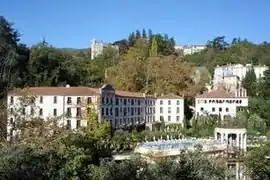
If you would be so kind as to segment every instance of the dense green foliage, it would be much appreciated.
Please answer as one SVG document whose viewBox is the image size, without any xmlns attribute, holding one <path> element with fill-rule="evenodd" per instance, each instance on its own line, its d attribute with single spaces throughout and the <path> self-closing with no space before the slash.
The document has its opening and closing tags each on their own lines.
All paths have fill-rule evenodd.
<svg viewBox="0 0 270 180">
<path fill-rule="evenodd" d="M 253 180 L 258 180 L 269 179 L 270 175 L 270 143 L 269 141 L 264 143 L 261 146 L 256 148 L 249 152 L 246 158 L 245 164 L 248 169 L 248 173 Z"/>
</svg>

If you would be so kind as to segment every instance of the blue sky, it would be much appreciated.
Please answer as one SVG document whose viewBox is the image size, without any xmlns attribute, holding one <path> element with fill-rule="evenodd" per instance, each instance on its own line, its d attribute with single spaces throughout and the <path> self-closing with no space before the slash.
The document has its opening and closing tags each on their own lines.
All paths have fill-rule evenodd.
<svg viewBox="0 0 270 180">
<path fill-rule="evenodd" d="M 22 35 L 21 40 L 28 45 L 32 45 L 40 41 L 44 38 L 51 44 L 57 47 L 63 47 L 84 48 L 88 47 L 92 38 L 109 42 L 121 39 L 127 37 L 129 33 L 137 29 L 150 28 L 155 32 L 164 33 L 175 37 L 177 44 L 205 44 L 206 41 L 216 36 L 224 35 L 230 40 L 235 37 L 239 36 L 253 41 L 257 43 L 263 41 L 270 41 L 270 0 L 75 0 L 1 0 L 1 8 L 0 15 L 4 15 L 8 20 L 14 23 L 16 27 Z"/>
</svg>

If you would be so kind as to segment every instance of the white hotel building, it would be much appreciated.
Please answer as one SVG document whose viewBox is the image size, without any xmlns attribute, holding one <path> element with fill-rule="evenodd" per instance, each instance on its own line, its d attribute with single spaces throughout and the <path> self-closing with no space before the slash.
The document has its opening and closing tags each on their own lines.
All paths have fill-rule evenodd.
<svg viewBox="0 0 270 180">
<path fill-rule="evenodd" d="M 90 105 L 95 106 L 99 121 L 106 120 L 110 121 L 111 125 L 116 128 L 123 126 L 133 125 L 154 122 L 163 119 L 167 123 L 182 123 L 184 118 L 184 97 L 173 95 L 172 94 L 159 97 L 143 93 L 122 91 L 117 91 L 110 85 L 103 85 L 100 89 L 85 87 L 34 87 L 27 89 L 14 89 L 13 91 L 9 92 L 7 101 L 8 105 L 8 121 L 13 122 L 16 118 L 13 112 L 17 112 L 20 107 L 20 115 L 24 117 L 38 117 L 45 119 L 57 117 L 67 126 L 73 130 L 86 125 L 86 121 L 84 118 L 89 106 Z M 35 97 L 33 103 L 21 108 L 21 101 L 22 97 L 26 95 Z M 9 133 L 10 127 L 8 124 L 7 130 Z"/>
<path fill-rule="evenodd" d="M 233 91 L 240 87 L 241 87 L 241 83 L 244 78 L 249 70 L 253 67 L 255 73 L 257 78 L 258 79 L 264 76 L 264 71 L 267 70 L 267 66 L 253 66 L 250 64 L 243 65 L 241 64 L 227 64 L 229 65 L 221 66 L 217 66 L 214 71 L 213 80 L 213 88 L 215 89 L 224 88 L 228 90 L 232 90 Z"/>
<path fill-rule="evenodd" d="M 221 90 L 213 90 L 204 94 L 200 95 L 195 98 L 195 112 L 197 117 L 201 116 L 216 115 L 220 116 L 223 120 L 226 116 L 235 117 L 237 113 L 241 108 L 249 106 L 248 105 L 248 98 L 246 92 L 247 91 L 243 89 L 239 89 L 234 93 L 229 93 L 225 91 Z"/>
</svg>

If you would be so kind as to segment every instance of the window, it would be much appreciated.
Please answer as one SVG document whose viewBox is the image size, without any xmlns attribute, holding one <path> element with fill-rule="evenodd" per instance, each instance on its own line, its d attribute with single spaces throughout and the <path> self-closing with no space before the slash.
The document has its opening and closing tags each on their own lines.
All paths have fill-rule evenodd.
<svg viewBox="0 0 270 180">
<path fill-rule="evenodd" d="M 127 105 L 127 99 L 124 99 L 124 105 Z"/>
<path fill-rule="evenodd" d="M 40 96 L 39 101 L 41 105 L 43 102 L 43 96 Z"/>
<path fill-rule="evenodd" d="M 134 105 L 134 99 L 131 99 L 131 105 Z"/>
<path fill-rule="evenodd" d="M 226 112 L 229 112 L 229 108 L 226 108 Z"/>
<path fill-rule="evenodd" d="M 10 124 L 13 124 L 14 120 L 13 118 L 10 118 Z"/>
<path fill-rule="evenodd" d="M 71 108 L 67 108 L 67 112 L 66 116 L 69 117 L 71 117 Z"/>
<path fill-rule="evenodd" d="M 171 121 L 171 116 L 168 116 L 168 121 Z"/>
<path fill-rule="evenodd" d="M 109 110 L 110 109 L 106 108 L 106 114 L 104 115 L 108 116 L 109 114 Z"/>
<path fill-rule="evenodd" d="M 32 105 L 33 104 L 35 103 L 35 97 L 31 97 L 30 100 Z"/>
<path fill-rule="evenodd" d="M 219 108 L 219 112 L 222 112 L 222 108 Z"/>
<path fill-rule="evenodd" d="M 160 113 L 163 113 L 163 107 L 160 107 Z"/>
<path fill-rule="evenodd" d="M 104 116 L 104 108 L 102 108 L 101 111 L 102 116 Z"/>
<path fill-rule="evenodd" d="M 53 111 L 53 115 L 56 116 L 57 116 L 57 109 L 54 109 Z"/>
<path fill-rule="evenodd" d="M 177 101 L 177 105 L 180 105 L 180 101 L 178 99 Z"/>
<path fill-rule="evenodd" d="M 39 109 L 39 116 L 43 116 L 43 109 Z"/>
<path fill-rule="evenodd" d="M 10 114 L 13 115 L 13 108 L 10 108 Z"/>
<path fill-rule="evenodd" d="M 57 96 L 54 96 L 54 104 L 58 103 L 57 102 Z"/>
<path fill-rule="evenodd" d="M 115 116 L 117 116 L 118 118 L 119 114 L 119 109 L 118 108 L 119 107 L 115 108 Z"/>
<path fill-rule="evenodd" d="M 168 113 L 171 113 L 171 107 L 168 107 Z"/>
<path fill-rule="evenodd" d="M 71 97 L 68 97 L 67 100 L 67 104 L 71 104 L 72 102 L 72 101 Z"/>
<path fill-rule="evenodd" d="M 215 108 L 213 106 L 212 111 L 213 112 L 215 112 Z"/>
<path fill-rule="evenodd" d="M 119 98 L 116 98 L 116 105 L 119 105 Z"/>
<path fill-rule="evenodd" d="M 160 105 L 163 105 L 163 100 L 160 100 Z"/>
<path fill-rule="evenodd" d="M 71 120 L 67 120 L 67 129 L 71 129 Z"/>
<path fill-rule="evenodd" d="M 110 108 L 110 115 L 113 115 L 113 108 Z"/>
<path fill-rule="evenodd" d="M 77 104 L 81 104 L 81 97 L 77 97 Z"/>
<path fill-rule="evenodd" d="M 176 116 L 176 121 L 180 121 L 180 116 Z"/>
<path fill-rule="evenodd" d="M 76 117 L 81 117 L 81 108 L 77 108 Z"/>
<path fill-rule="evenodd" d="M 92 101 L 91 97 L 88 97 L 87 99 L 87 103 L 88 105 L 92 103 Z"/>
<path fill-rule="evenodd" d="M 168 105 L 171 105 L 171 100 L 168 100 Z"/>
<path fill-rule="evenodd" d="M 31 115 L 32 117 L 34 114 L 34 108 L 32 106 L 30 111 Z"/>
<path fill-rule="evenodd" d="M 177 107 L 176 113 L 180 113 L 180 109 L 181 108 Z"/>
<path fill-rule="evenodd" d="M 12 95 L 10 98 L 10 104 L 14 104 L 14 97 Z"/>
<path fill-rule="evenodd" d="M 114 99 L 110 98 L 110 105 L 113 105 L 113 100 Z"/>
<path fill-rule="evenodd" d="M 205 109 L 202 107 L 201 106 L 200 111 L 203 111 Z"/>
<path fill-rule="evenodd" d="M 164 117 L 162 116 L 160 116 L 160 120 L 161 122 L 164 121 Z"/>
<path fill-rule="evenodd" d="M 77 120 L 76 125 L 76 126 L 78 130 L 81 126 L 81 120 Z"/>
<path fill-rule="evenodd" d="M 25 113 L 25 108 L 23 108 L 22 111 L 22 115 L 25 115 L 26 111 Z"/>
</svg>

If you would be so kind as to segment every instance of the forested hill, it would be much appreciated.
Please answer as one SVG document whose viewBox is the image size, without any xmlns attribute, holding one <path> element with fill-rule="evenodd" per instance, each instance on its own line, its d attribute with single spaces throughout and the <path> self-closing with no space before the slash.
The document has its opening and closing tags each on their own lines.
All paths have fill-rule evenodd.
<svg viewBox="0 0 270 180">
<path fill-rule="evenodd" d="M 266 42 L 262 42 L 261 44 L 255 44 L 251 42 L 246 39 L 235 38 L 230 42 L 224 37 L 217 37 L 212 40 L 207 42 L 207 48 L 203 51 L 199 53 L 187 56 L 184 58 L 189 62 L 193 63 L 197 66 L 206 66 L 212 73 L 214 68 L 218 65 L 235 64 L 250 64 L 259 65 L 257 64 L 265 65 L 269 65 L 270 61 L 270 44 Z"/>
</svg>

